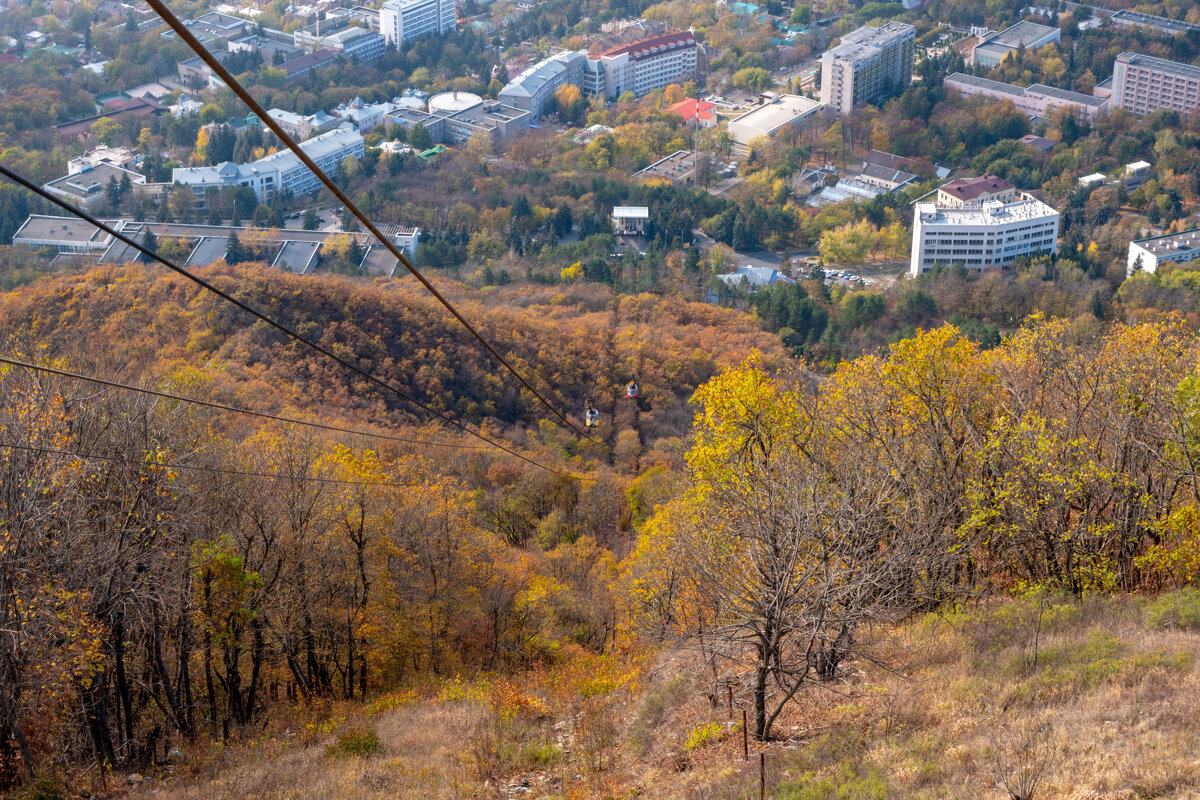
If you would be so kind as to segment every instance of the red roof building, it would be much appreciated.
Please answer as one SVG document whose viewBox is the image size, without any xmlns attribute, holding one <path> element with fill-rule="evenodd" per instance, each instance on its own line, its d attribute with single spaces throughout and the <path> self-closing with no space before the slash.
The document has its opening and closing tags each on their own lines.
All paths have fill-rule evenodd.
<svg viewBox="0 0 1200 800">
<path fill-rule="evenodd" d="M 992 174 L 979 177 L 953 180 L 939 188 L 937 206 L 945 208 L 960 208 L 967 205 L 972 205 L 994 200 L 1007 203 L 1016 200 L 1016 189 L 1011 183 Z"/>
<path fill-rule="evenodd" d="M 680 32 L 661 35 L 613 48 L 585 61 L 582 87 L 585 94 L 612 100 L 627 92 L 639 98 L 651 91 L 664 88 L 673 83 L 681 85 L 697 76 L 697 40 L 691 32 Z"/>
<path fill-rule="evenodd" d="M 698 127 L 714 127 L 717 123 L 717 118 L 714 112 L 715 104 L 709 102 L 691 98 L 687 98 L 668 107 L 667 111 L 679 114 L 686 124 Z"/>
</svg>

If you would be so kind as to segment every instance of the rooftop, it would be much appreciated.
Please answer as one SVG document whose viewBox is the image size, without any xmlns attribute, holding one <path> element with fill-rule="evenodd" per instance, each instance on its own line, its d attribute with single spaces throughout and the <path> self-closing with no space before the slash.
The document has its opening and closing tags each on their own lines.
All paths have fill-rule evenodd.
<svg viewBox="0 0 1200 800">
<path fill-rule="evenodd" d="M 144 183 L 145 179 L 143 175 L 101 161 L 77 173 L 58 178 L 46 184 L 46 188 L 79 198 L 88 198 L 104 191 L 111 179 L 120 182 L 127 175 L 133 182 Z"/>
<path fill-rule="evenodd" d="M 986 194 L 993 194 L 1016 189 L 1012 184 L 1001 178 L 991 175 L 986 175 L 979 177 L 954 180 L 942 186 L 939 191 L 947 194 L 963 202 L 971 202 Z"/>
<path fill-rule="evenodd" d="M 960 72 L 948 75 L 945 81 L 971 86 L 990 91 L 998 92 L 1017 97 L 1024 95 L 1024 89 L 1010 84 Z"/>
<path fill-rule="evenodd" d="M 692 98 L 686 98 L 667 107 L 667 111 L 677 113 L 687 122 L 698 117 L 702 119 L 711 119 L 715 117 L 713 110 L 716 106 L 713 103 Z"/>
<path fill-rule="evenodd" d="M 1200 228 L 1195 228 L 1191 230 L 1138 240 L 1132 242 L 1154 255 L 1172 254 L 1185 250 L 1195 250 L 1200 249 Z"/>
<path fill-rule="evenodd" d="M 73 217 L 62 217 L 43 215 L 30 215 L 14 236 L 14 240 L 43 241 L 61 242 L 79 245 L 86 244 L 101 246 L 111 238 L 107 233 L 84 220 Z M 106 224 L 119 230 L 121 226 L 120 221 L 106 220 Z"/>
<path fill-rule="evenodd" d="M 752 286 L 758 287 L 770 285 L 777 281 L 792 283 L 792 279 L 788 278 L 775 268 L 743 266 L 738 268 L 734 272 L 715 276 L 717 279 L 729 285 L 735 285 L 744 281 Z"/>
<path fill-rule="evenodd" d="M 766 134 L 772 132 L 785 124 L 820 108 L 821 103 L 813 99 L 797 95 L 780 95 L 777 99 L 754 108 L 733 120 L 731 124 L 745 125 L 759 130 Z"/>
<path fill-rule="evenodd" d="M 1042 152 L 1048 152 L 1058 143 L 1052 140 L 1032 134 L 1028 134 L 1017 140 L 1021 143 L 1025 144 Z"/>
<path fill-rule="evenodd" d="M 1122 10 L 1115 13 L 1112 17 L 1114 22 L 1136 25 L 1145 25 L 1154 27 L 1174 33 L 1182 33 L 1192 30 L 1200 30 L 1200 26 L 1183 20 L 1176 20 L 1129 10 Z"/>
<path fill-rule="evenodd" d="M 1030 47 L 1048 36 L 1058 33 L 1060 29 L 1026 21 L 1022 21 L 988 38 L 984 43 L 1000 45 L 1009 48 Z"/>
<path fill-rule="evenodd" d="M 1101 107 L 1107 104 L 1107 99 L 1050 86 L 1043 84 L 1032 84 L 1026 91 L 1032 93 L 1036 93 L 1049 97 L 1076 104 L 1094 107 Z"/>
<path fill-rule="evenodd" d="M 896 169 L 878 164 L 866 163 L 862 171 L 862 175 L 883 182 L 901 185 L 909 182 L 915 180 L 917 176 L 903 170 Z"/>
<path fill-rule="evenodd" d="M 1005 204 L 998 201 L 992 201 L 976 206 L 960 209 L 939 207 L 932 203 L 920 203 L 916 205 L 917 214 L 921 222 L 926 223 L 957 225 L 978 225 L 1037 219 L 1053 216 L 1057 218 L 1059 211 L 1032 197 L 1012 203 Z"/>
<path fill-rule="evenodd" d="M 696 40 L 691 32 L 679 32 L 666 34 L 638 41 L 630 44 L 617 47 L 601 53 L 599 57 L 614 57 L 626 54 L 630 55 L 635 59 L 643 58 L 652 56 L 663 50 L 674 49 L 679 47 L 695 46 Z"/>
<path fill-rule="evenodd" d="M 893 169 L 899 169 L 907 164 L 909 159 L 906 157 L 900 156 L 875 149 L 871 149 L 865 159 L 865 164 L 876 165 L 882 167 Z"/>
<path fill-rule="evenodd" d="M 613 208 L 612 216 L 616 218 L 627 219 L 648 219 L 649 216 L 648 207 L 626 207 L 618 206 Z"/>
<path fill-rule="evenodd" d="M 685 176 L 694 171 L 697 165 L 696 152 L 687 150 L 679 150 L 635 173 L 635 177 L 652 178 L 657 177 L 674 181 Z"/>
<path fill-rule="evenodd" d="M 836 58 L 850 61 L 854 61 L 877 56 L 883 47 L 905 38 L 916 35 L 912 25 L 894 21 L 877 28 L 865 26 L 845 35 L 840 44 L 825 53 Z"/>
<path fill-rule="evenodd" d="M 1154 70 L 1158 70 L 1185 77 L 1200 80 L 1200 68 L 1192 65 L 1132 52 L 1124 52 L 1117 56 L 1117 60 L 1131 65 Z"/>
</svg>

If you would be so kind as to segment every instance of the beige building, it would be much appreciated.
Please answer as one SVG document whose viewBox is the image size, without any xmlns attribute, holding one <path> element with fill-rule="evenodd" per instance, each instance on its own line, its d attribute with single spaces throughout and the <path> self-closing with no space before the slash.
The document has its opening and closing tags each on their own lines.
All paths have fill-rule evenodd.
<svg viewBox="0 0 1200 800">
<path fill-rule="evenodd" d="M 1126 52 L 1118 55 L 1114 67 L 1111 106 L 1124 108 L 1135 114 L 1147 114 L 1162 107 L 1182 113 L 1187 113 L 1200 107 L 1200 67 L 1135 53 Z"/>
<path fill-rule="evenodd" d="M 1067 108 L 1082 118 L 1093 121 L 1108 109 L 1108 100 L 1037 83 L 1026 88 L 963 73 L 955 73 L 944 79 L 944 85 L 957 91 L 966 96 L 982 96 L 1011 101 L 1021 111 L 1029 116 L 1049 117 L 1055 108 Z"/>
</svg>

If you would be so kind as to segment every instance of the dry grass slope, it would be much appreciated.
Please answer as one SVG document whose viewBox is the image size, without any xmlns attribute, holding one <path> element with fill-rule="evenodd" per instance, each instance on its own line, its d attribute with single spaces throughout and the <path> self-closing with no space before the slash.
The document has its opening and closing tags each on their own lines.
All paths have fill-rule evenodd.
<svg viewBox="0 0 1200 800">
<path fill-rule="evenodd" d="M 803 700 L 779 728 L 789 739 L 767 745 L 768 796 L 777 800 L 884 800 L 888 798 L 1009 798 L 999 783 L 1031 765 L 1042 768 L 1036 800 L 1178 800 L 1200 797 L 1200 743 L 1200 593 L 1176 593 L 1157 600 L 1029 598 L 991 603 L 917 621 L 888 633 L 889 645 L 913 664 L 902 676 L 858 665 L 839 686 Z M 738 725 L 727 723 L 724 693 L 689 668 L 686 653 L 661 655 L 652 667 L 633 661 L 588 662 L 531 677 L 519 686 L 501 682 L 458 685 L 373 716 L 342 706 L 327 711 L 338 721 L 298 737 L 276 736 L 197 759 L 164 784 L 152 778 L 135 795 L 173 800 L 276 798 L 623 798 L 749 800 L 758 796 L 757 760 L 743 762 Z M 337 733 L 358 726 L 375 730 L 383 747 L 378 755 L 330 755 Z"/>
</svg>

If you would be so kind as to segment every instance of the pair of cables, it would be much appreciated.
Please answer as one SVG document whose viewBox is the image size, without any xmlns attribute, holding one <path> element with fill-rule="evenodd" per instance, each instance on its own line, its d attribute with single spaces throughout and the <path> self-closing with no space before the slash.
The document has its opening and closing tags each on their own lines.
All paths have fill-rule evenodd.
<svg viewBox="0 0 1200 800">
<path fill-rule="evenodd" d="M 598 443 L 545 398 L 413 264 L 406 254 L 384 235 L 262 107 L 223 65 L 160 0 L 146 0 L 155 11 L 262 121 L 372 235 L 467 329 L 489 354 L 546 408 L 585 439 Z M 578 480 L 583 478 L 546 465 L 472 429 L 421 401 L 394 385 L 380 379 L 363 369 L 227 293 L 181 266 L 161 256 L 84 211 L 52 195 L 5 166 L 0 164 L 0 174 L 67 212 L 86 221 L 150 259 L 156 261 L 281 332 L 292 339 L 455 428 L 484 443 L 541 469 Z M 110 385 L 115 388 L 138 391 L 190 402 L 302 424 L 311 423 L 200 401 L 58 370 L 59 375 Z M 46 369 L 35 365 L 10 359 L 0 359 L 0 363 L 34 369 Z M 376 435 L 339 427 L 318 425 L 327 429 L 372 436 Z M 462 447 L 467 445 L 413 441 L 431 446 Z M 73 454 L 79 457 L 91 457 L 86 454 Z"/>
</svg>

